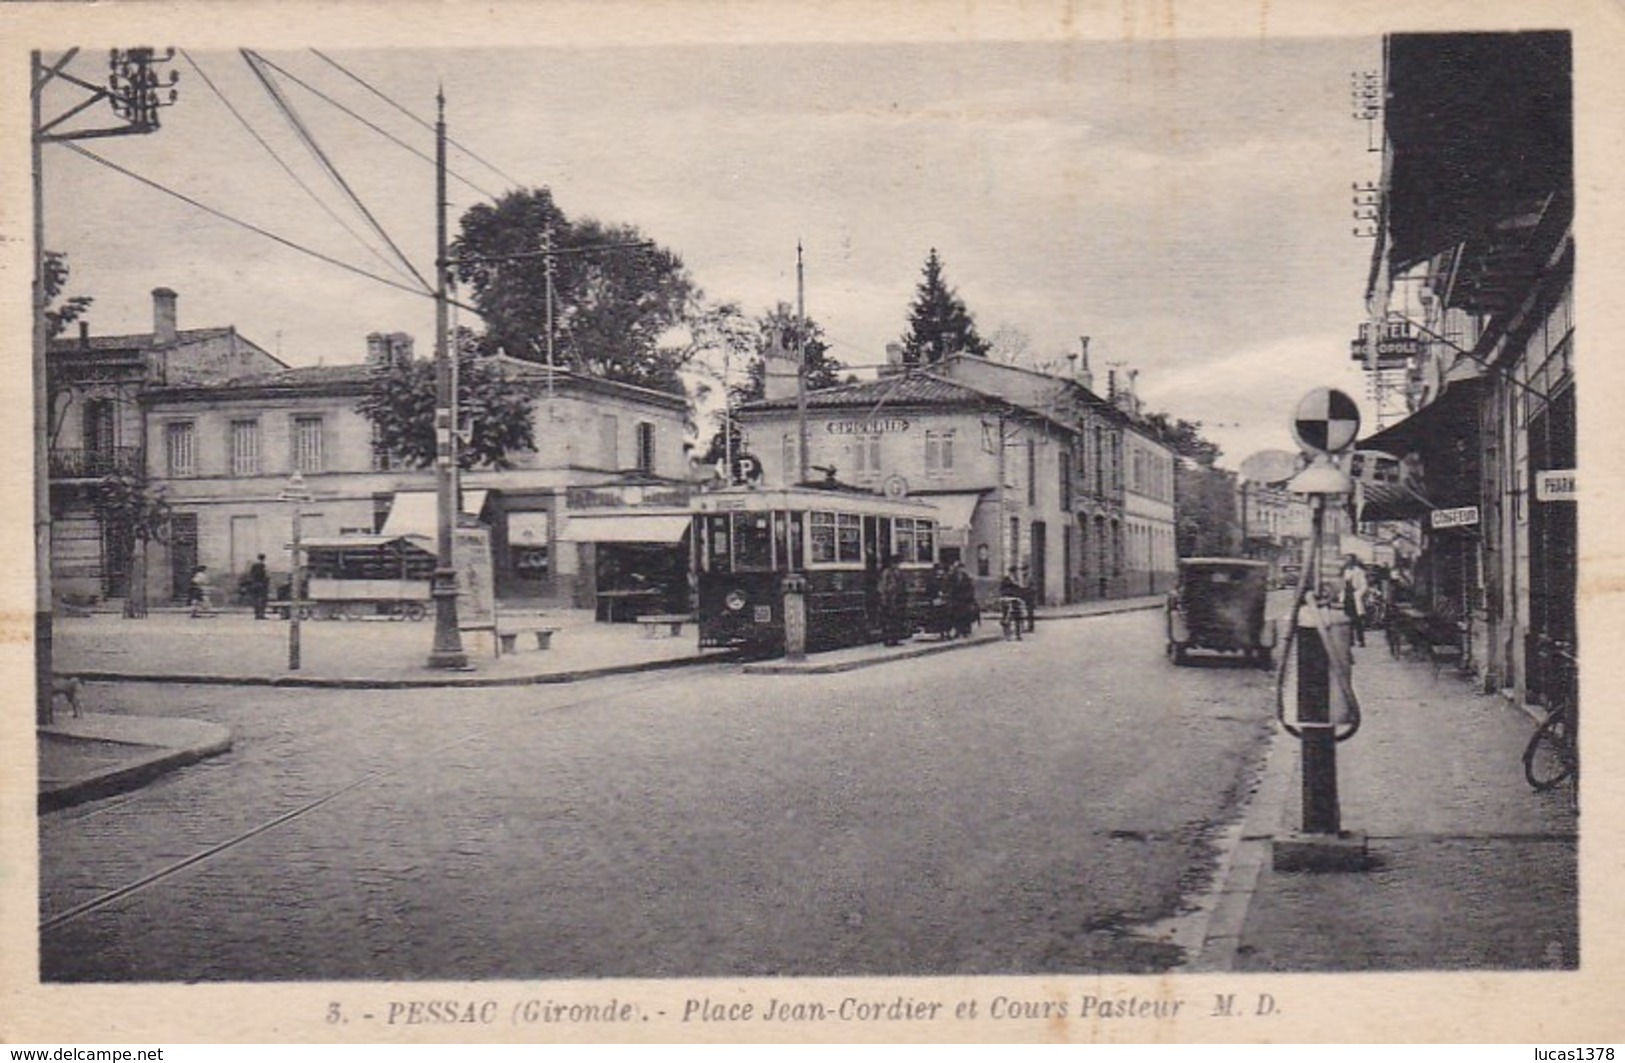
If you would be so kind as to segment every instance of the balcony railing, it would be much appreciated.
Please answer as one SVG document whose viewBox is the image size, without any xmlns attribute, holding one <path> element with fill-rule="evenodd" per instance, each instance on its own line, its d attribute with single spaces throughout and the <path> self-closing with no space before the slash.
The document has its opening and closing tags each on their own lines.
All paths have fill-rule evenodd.
<svg viewBox="0 0 1625 1063">
<path fill-rule="evenodd" d="M 115 447 L 103 449 L 68 448 L 52 448 L 49 453 L 49 472 L 51 477 L 68 479 L 81 478 L 97 479 L 111 475 L 139 473 L 142 465 L 142 449 L 138 447 Z"/>
</svg>

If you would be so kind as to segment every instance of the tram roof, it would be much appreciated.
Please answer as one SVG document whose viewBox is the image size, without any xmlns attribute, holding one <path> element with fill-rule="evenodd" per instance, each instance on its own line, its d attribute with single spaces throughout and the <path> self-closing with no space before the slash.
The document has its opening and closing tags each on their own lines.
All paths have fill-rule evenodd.
<svg viewBox="0 0 1625 1063">
<path fill-rule="evenodd" d="M 727 488 L 696 495 L 693 501 L 694 511 L 702 513 L 731 512 L 737 511 L 752 512 L 779 510 L 813 510 L 935 519 L 939 515 L 936 507 L 926 500 L 914 498 L 890 498 L 871 492 L 834 488 L 789 487 L 773 489 L 745 488 Z"/>
</svg>

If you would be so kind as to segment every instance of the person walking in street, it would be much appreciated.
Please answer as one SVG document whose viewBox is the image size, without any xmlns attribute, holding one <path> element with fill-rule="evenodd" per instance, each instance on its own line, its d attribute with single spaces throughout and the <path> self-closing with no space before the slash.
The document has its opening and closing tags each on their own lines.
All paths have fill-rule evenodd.
<svg viewBox="0 0 1625 1063">
<path fill-rule="evenodd" d="M 895 558 L 887 558 L 879 579 L 879 612 L 884 644 L 889 647 L 899 645 L 905 634 L 907 607 L 907 588 L 904 576 Z"/>
<path fill-rule="evenodd" d="M 1025 625 L 1027 608 L 1026 599 L 1026 590 L 1020 580 L 1016 569 L 1012 568 L 1001 580 L 999 590 L 1000 600 L 1001 628 L 1006 639 L 1013 637 L 1020 641 L 1022 629 Z"/>
<path fill-rule="evenodd" d="M 206 614 L 209 607 L 207 566 L 199 564 L 194 570 L 188 590 L 188 600 L 191 607 L 190 617 L 196 618 Z"/>
<path fill-rule="evenodd" d="M 945 639 L 950 633 L 951 629 L 946 596 L 946 571 L 939 562 L 933 565 L 927 576 L 925 587 L 925 594 L 929 609 L 927 616 L 928 631 L 941 639 Z"/>
<path fill-rule="evenodd" d="M 961 561 L 955 561 L 948 575 L 948 601 L 954 635 L 958 637 L 970 637 L 978 612 L 975 585 Z"/>
<path fill-rule="evenodd" d="M 1355 645 L 1365 647 L 1364 624 L 1368 584 L 1364 569 L 1356 556 L 1350 553 L 1341 572 L 1343 611 L 1350 621 Z"/>
<path fill-rule="evenodd" d="M 269 577 L 265 561 L 265 555 L 259 554 L 256 560 L 250 567 L 247 577 L 247 588 L 256 621 L 265 619 L 270 590 Z"/>
</svg>

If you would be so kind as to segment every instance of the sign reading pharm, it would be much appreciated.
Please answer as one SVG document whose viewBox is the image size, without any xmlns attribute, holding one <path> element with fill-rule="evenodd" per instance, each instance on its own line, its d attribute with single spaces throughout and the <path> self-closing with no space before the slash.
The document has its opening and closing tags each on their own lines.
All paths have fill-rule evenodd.
<svg viewBox="0 0 1625 1063">
<path fill-rule="evenodd" d="M 1577 471 L 1572 469 L 1541 471 L 1537 473 L 1536 486 L 1536 499 L 1541 502 L 1562 501 L 1575 501 L 1577 497 Z"/>
</svg>

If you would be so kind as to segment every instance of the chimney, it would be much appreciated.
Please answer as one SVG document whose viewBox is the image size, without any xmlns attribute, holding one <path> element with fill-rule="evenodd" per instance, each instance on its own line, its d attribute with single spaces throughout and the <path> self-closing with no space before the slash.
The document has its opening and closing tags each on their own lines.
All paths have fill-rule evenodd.
<svg viewBox="0 0 1625 1063">
<path fill-rule="evenodd" d="M 79 340 L 81 348 L 89 348 L 90 344 L 89 325 L 87 321 L 81 320 L 79 323 Z"/>
<path fill-rule="evenodd" d="M 894 375 L 903 372 L 907 369 L 903 344 L 893 342 L 885 345 L 886 356 L 884 365 L 879 369 L 879 375 L 884 376 Z"/>
<path fill-rule="evenodd" d="M 380 367 L 388 364 L 388 351 L 383 333 L 373 332 L 366 335 L 366 364 L 373 367 Z"/>
<path fill-rule="evenodd" d="M 172 346 L 178 339 L 177 316 L 177 294 L 167 287 L 159 287 L 152 290 L 154 320 L 153 341 L 154 346 Z"/>
<path fill-rule="evenodd" d="M 1089 350 L 1090 336 L 1080 336 L 1081 358 L 1077 366 L 1077 381 L 1084 389 L 1093 392 L 1094 378 L 1089 362 Z"/>
<path fill-rule="evenodd" d="M 1117 403 L 1118 395 L 1117 372 L 1115 368 L 1109 368 L 1107 376 L 1107 393 L 1106 397 L 1109 402 Z"/>
<path fill-rule="evenodd" d="M 1128 412 L 1137 419 L 1141 414 L 1141 408 L 1137 393 L 1137 383 L 1138 369 L 1130 369 L 1127 371 L 1128 381 L 1127 393 L 1128 401 Z"/>
<path fill-rule="evenodd" d="M 411 335 L 401 332 L 394 332 L 385 337 L 390 360 L 390 364 L 399 364 L 412 361 L 414 357 L 414 340 Z"/>
</svg>

